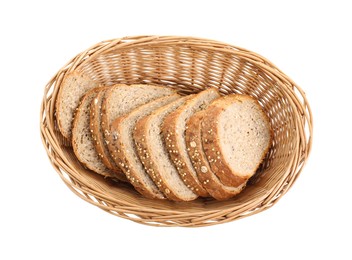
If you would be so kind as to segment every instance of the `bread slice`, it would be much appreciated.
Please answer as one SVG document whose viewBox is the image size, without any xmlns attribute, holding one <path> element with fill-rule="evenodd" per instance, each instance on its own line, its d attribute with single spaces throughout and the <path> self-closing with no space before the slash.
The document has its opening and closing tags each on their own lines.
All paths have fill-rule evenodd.
<svg viewBox="0 0 352 260">
<path fill-rule="evenodd" d="M 56 116 L 58 124 L 59 129 L 63 136 L 70 140 L 72 132 L 72 124 L 74 117 L 75 112 L 82 98 L 86 92 L 90 90 L 99 86 L 99 84 L 86 76 L 75 71 L 66 75 L 61 85 L 58 95 L 56 103 Z"/>
<path fill-rule="evenodd" d="M 113 141 L 110 132 L 110 127 L 114 120 L 119 117 L 127 114 L 132 111 L 132 110 L 157 98 L 173 94 L 176 92 L 169 88 L 159 86 L 147 85 L 117 85 L 112 87 L 107 91 L 103 100 L 102 107 L 101 125 L 101 129 L 104 135 L 104 142 L 99 143 L 101 146 L 106 145 L 110 153 L 114 153 L 115 147 L 109 144 Z M 114 158 L 112 159 L 104 154 L 104 156 L 110 160 L 111 165 L 114 165 Z M 101 148 L 100 151 L 105 151 L 105 148 Z M 115 139 L 119 138 L 115 136 Z"/>
<path fill-rule="evenodd" d="M 72 135 L 72 142 L 73 150 L 76 156 L 81 163 L 87 168 L 107 177 L 116 177 L 102 162 L 95 149 L 93 139 L 90 130 L 89 126 L 90 118 L 90 113 L 89 109 L 91 103 L 99 92 L 103 90 L 103 88 L 95 88 L 95 89 L 88 91 L 84 96 L 76 112 L 73 124 Z"/>
<path fill-rule="evenodd" d="M 215 100 L 207 109 L 201 124 L 202 136 L 202 144 L 211 168 L 214 173 L 218 176 L 222 183 L 228 186 L 238 187 L 244 183 L 252 176 L 263 159 L 270 146 L 272 135 L 268 118 L 257 101 L 250 96 L 231 94 Z"/>
<path fill-rule="evenodd" d="M 219 92 L 214 88 L 210 88 L 197 94 L 165 118 L 162 128 L 162 133 L 165 138 L 164 142 L 169 149 L 169 154 L 179 173 L 187 186 L 189 185 L 192 191 L 194 191 L 198 196 L 208 197 L 209 193 L 204 189 L 197 176 L 197 174 L 188 155 L 186 148 L 185 135 L 186 123 L 191 116 L 196 112 L 205 108 L 215 99 L 220 97 Z"/>
<path fill-rule="evenodd" d="M 171 161 L 167 151 L 173 148 L 166 147 L 161 134 L 161 126 L 166 116 L 175 110 L 195 95 L 190 95 L 177 100 L 156 110 L 150 115 L 143 118 L 137 122 L 133 135 L 135 140 L 138 154 L 147 172 L 157 186 L 164 194 L 167 198 L 176 201 L 190 201 L 196 199 L 198 196 L 187 187 L 184 183 L 176 168 Z"/>
<path fill-rule="evenodd" d="M 95 148 L 100 158 L 107 168 L 114 172 L 117 178 L 122 181 L 128 181 L 125 175 L 114 162 L 108 150 L 107 145 L 100 145 L 105 142 L 104 136 L 101 124 L 102 110 L 102 104 L 107 88 L 98 93 L 97 95 L 91 103 L 90 110 L 90 127 L 92 135 L 94 142 Z"/>
<path fill-rule="evenodd" d="M 117 140 L 113 139 L 111 144 L 116 148 L 112 153 L 117 163 L 124 172 L 132 185 L 145 197 L 152 198 L 164 199 L 165 197 L 161 191 L 157 187 L 146 172 L 138 156 L 132 133 L 138 120 L 145 116 L 147 116 L 155 110 L 167 104 L 180 98 L 179 94 L 175 94 L 168 96 L 159 98 L 137 108 L 131 112 L 124 116 L 118 118 L 111 124 L 111 136 L 118 136 Z"/>
<path fill-rule="evenodd" d="M 194 114 L 188 121 L 186 125 L 185 137 L 188 154 L 191 159 L 192 164 L 196 172 L 199 179 L 202 184 L 212 197 L 218 200 L 225 200 L 230 198 L 238 194 L 245 187 L 245 183 L 237 187 L 224 186 L 221 182 L 211 169 L 211 168 L 204 152 L 202 144 L 201 127 L 201 122 L 206 112 L 203 110 Z"/>
</svg>

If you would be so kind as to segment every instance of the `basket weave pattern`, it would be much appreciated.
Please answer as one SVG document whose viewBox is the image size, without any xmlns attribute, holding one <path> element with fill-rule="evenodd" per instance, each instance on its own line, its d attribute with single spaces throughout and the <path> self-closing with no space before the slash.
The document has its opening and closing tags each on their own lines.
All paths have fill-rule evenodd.
<svg viewBox="0 0 352 260">
<path fill-rule="evenodd" d="M 304 93 L 293 81 L 266 59 L 252 52 L 236 47 L 210 40 L 182 37 L 139 36 L 111 40 L 102 42 L 77 55 L 54 76 L 46 86 L 40 113 L 41 117 L 40 126 L 42 140 L 52 165 L 69 188 L 83 199 L 112 214 L 144 224 L 160 226 L 204 226 L 227 222 L 254 214 L 271 207 L 287 192 L 301 172 L 310 151 L 312 140 L 312 118 L 310 109 Z M 231 93 L 247 94 L 257 99 L 270 119 L 274 134 L 271 148 L 259 170 L 242 193 L 230 200 L 221 202 L 210 199 L 201 198 L 191 202 L 179 203 L 147 199 L 141 196 L 128 185 L 115 182 L 97 175 L 86 169 L 77 161 L 68 142 L 63 138 L 58 130 L 55 115 L 55 103 L 60 86 L 65 75 L 72 70 L 80 71 L 103 85 L 110 86 L 117 83 L 132 84 L 146 83 L 166 86 L 176 89 L 182 94 L 196 93 L 207 87 L 215 87 L 224 95 Z"/>
</svg>

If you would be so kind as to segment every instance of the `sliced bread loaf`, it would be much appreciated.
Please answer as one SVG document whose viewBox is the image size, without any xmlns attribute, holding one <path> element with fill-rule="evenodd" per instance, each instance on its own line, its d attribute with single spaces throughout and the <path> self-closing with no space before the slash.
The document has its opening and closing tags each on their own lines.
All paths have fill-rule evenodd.
<svg viewBox="0 0 352 260">
<path fill-rule="evenodd" d="M 210 166 L 207 159 L 203 149 L 202 143 L 201 128 L 201 122 L 206 112 L 203 110 L 194 114 L 188 121 L 186 125 L 185 137 L 188 154 L 191 159 L 192 164 L 196 172 L 199 179 L 203 186 L 209 193 L 212 197 L 218 200 L 225 200 L 230 198 L 238 194 L 245 187 L 245 183 L 237 187 L 232 187 L 223 185 L 216 175 L 215 175 Z"/>
<path fill-rule="evenodd" d="M 99 86 L 99 84 L 86 76 L 75 71 L 66 75 L 61 85 L 58 95 L 56 103 L 56 115 L 59 129 L 63 136 L 70 140 L 72 132 L 72 124 L 74 117 L 75 112 L 81 100 L 85 93 L 91 89 L 95 88 Z"/>
<path fill-rule="evenodd" d="M 135 109 L 131 112 L 124 116 L 118 117 L 112 124 L 110 129 L 112 136 L 117 136 L 118 138 L 112 140 L 112 145 L 116 148 L 112 153 L 117 163 L 124 172 L 132 185 L 145 197 L 162 199 L 166 198 L 154 183 L 150 177 L 146 172 L 138 156 L 132 133 L 135 127 L 137 121 L 143 117 L 148 115 L 155 110 L 180 98 L 179 94 L 174 94 L 169 96 L 159 98 Z"/>
<path fill-rule="evenodd" d="M 76 112 L 73 124 L 72 135 L 72 142 L 73 150 L 75 154 L 79 161 L 89 169 L 94 171 L 104 176 L 111 177 L 116 177 L 102 162 L 98 154 L 95 149 L 93 139 L 90 130 L 89 126 L 90 122 L 90 114 L 89 110 L 91 102 L 96 96 L 103 88 L 95 88 L 95 89 L 88 91 L 84 96 Z"/>
<path fill-rule="evenodd" d="M 209 193 L 204 189 L 197 176 L 197 174 L 194 168 L 186 150 L 185 132 L 186 128 L 186 123 L 191 116 L 196 112 L 205 108 L 215 99 L 220 97 L 219 92 L 214 88 L 210 88 L 195 95 L 184 104 L 164 118 L 162 129 L 162 135 L 166 138 L 164 139 L 166 147 L 170 148 L 169 153 L 171 159 L 185 183 L 193 191 L 198 195 L 205 197 L 209 196 Z"/>
<path fill-rule="evenodd" d="M 103 146 L 103 145 L 107 146 L 110 153 L 113 153 L 116 148 L 112 145 L 110 145 L 112 142 L 112 137 L 110 133 L 110 127 L 114 120 L 119 117 L 125 115 L 130 112 L 134 109 L 148 102 L 157 98 L 173 94 L 176 92 L 169 88 L 157 86 L 149 85 L 117 85 L 112 87 L 107 91 L 103 100 L 102 106 L 101 125 L 101 129 L 104 135 L 104 142 L 100 142 L 99 145 Z M 111 165 L 114 165 L 114 160 L 115 158 L 111 159 L 104 154 L 105 158 L 109 159 Z M 100 151 L 104 151 L 106 149 L 101 147 Z M 116 141 L 119 136 L 115 136 Z"/>
<path fill-rule="evenodd" d="M 190 201 L 196 199 L 198 196 L 188 187 L 184 183 L 176 168 L 171 161 L 167 151 L 173 148 L 166 147 L 161 134 L 161 126 L 166 116 L 170 113 L 174 111 L 188 100 L 195 96 L 191 95 L 177 100 L 156 110 L 150 115 L 143 118 L 137 122 L 133 135 L 135 140 L 138 154 L 147 172 L 157 186 L 164 194 L 167 198 L 176 201 Z"/>
<path fill-rule="evenodd" d="M 218 176 L 222 183 L 228 186 L 238 187 L 247 181 L 255 172 L 264 157 L 270 146 L 271 140 L 271 130 L 268 118 L 257 101 L 249 96 L 232 94 L 220 98 L 216 100 L 207 108 L 201 124 L 202 136 L 202 144 L 211 168 L 214 173 Z"/>
<path fill-rule="evenodd" d="M 125 174 L 119 169 L 113 160 L 108 150 L 107 145 L 102 145 L 105 141 L 103 132 L 101 124 L 102 110 L 102 104 L 107 88 L 98 93 L 97 95 L 91 103 L 90 110 L 90 127 L 96 150 L 99 156 L 106 167 L 113 171 L 118 179 L 123 181 L 127 181 Z"/>
</svg>

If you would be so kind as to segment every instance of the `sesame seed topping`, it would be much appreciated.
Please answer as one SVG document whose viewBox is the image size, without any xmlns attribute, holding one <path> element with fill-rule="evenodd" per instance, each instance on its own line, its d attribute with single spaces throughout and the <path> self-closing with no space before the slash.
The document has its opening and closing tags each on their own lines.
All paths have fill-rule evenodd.
<svg viewBox="0 0 352 260">
<path fill-rule="evenodd" d="M 170 190 L 169 189 L 165 189 L 165 193 L 168 194 L 170 193 Z"/>
<path fill-rule="evenodd" d="M 191 140 L 190 145 L 192 148 L 196 147 L 196 142 L 192 141 Z"/>
<path fill-rule="evenodd" d="M 201 166 L 201 172 L 206 173 L 208 170 L 206 166 Z"/>
</svg>

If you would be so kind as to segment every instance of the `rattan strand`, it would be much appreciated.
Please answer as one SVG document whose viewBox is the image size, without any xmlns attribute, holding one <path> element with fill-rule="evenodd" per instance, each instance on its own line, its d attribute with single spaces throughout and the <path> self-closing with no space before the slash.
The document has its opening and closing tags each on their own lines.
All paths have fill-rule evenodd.
<svg viewBox="0 0 352 260">
<path fill-rule="evenodd" d="M 73 192 L 86 201 L 114 215 L 144 224 L 158 226 L 181 226 L 192 227 L 207 226 L 231 221 L 255 214 L 273 206 L 291 187 L 303 169 L 311 149 L 313 124 L 310 107 L 302 89 L 264 57 L 244 49 L 211 40 L 187 37 L 153 36 L 138 36 L 110 40 L 99 43 L 79 54 L 66 64 L 46 85 L 40 113 L 40 128 L 42 140 L 52 165 L 64 182 Z M 76 69 L 102 84 L 108 86 L 118 83 L 132 84 L 139 83 L 149 83 L 162 85 L 177 89 L 182 94 L 195 93 L 207 87 L 217 87 L 223 95 L 231 93 L 249 94 L 258 100 L 269 117 L 274 134 L 271 148 L 264 162 L 245 190 L 235 198 L 221 202 L 210 199 L 198 199 L 192 202 L 179 203 L 147 199 L 141 196 L 128 185 L 114 182 L 97 175 L 82 167 L 75 157 L 69 143 L 63 138 L 58 130 L 55 117 L 55 101 L 63 79 L 67 73 Z"/>
</svg>

